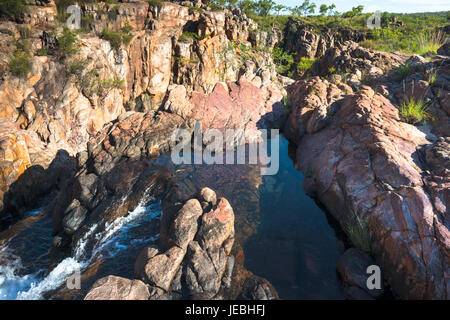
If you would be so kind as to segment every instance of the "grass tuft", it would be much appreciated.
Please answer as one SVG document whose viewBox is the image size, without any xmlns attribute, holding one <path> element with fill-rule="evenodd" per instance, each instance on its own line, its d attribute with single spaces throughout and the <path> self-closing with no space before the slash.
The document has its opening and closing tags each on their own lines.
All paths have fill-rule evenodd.
<svg viewBox="0 0 450 320">
<path fill-rule="evenodd" d="M 423 56 L 428 56 L 436 54 L 438 49 L 445 43 L 446 39 L 446 35 L 440 30 L 432 32 L 425 32 L 418 35 L 416 39 L 417 46 L 416 53 Z"/>
<path fill-rule="evenodd" d="M 417 98 L 413 97 L 404 100 L 400 106 L 399 111 L 400 115 L 404 121 L 410 124 L 417 124 L 421 122 L 426 123 L 431 120 L 432 120 L 432 116 L 429 111 L 429 104 L 426 103 L 423 98 Z"/>
<path fill-rule="evenodd" d="M 369 254 L 373 253 L 372 252 L 371 239 L 370 232 L 367 221 L 364 219 L 357 218 L 356 221 L 349 221 L 344 225 L 345 231 L 351 243 L 357 248 Z"/>
</svg>

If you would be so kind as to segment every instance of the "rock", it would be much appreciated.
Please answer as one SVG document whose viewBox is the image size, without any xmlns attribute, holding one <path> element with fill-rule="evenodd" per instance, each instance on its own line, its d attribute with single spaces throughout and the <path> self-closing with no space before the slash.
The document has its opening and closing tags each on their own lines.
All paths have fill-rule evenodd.
<svg viewBox="0 0 450 320">
<path fill-rule="evenodd" d="M 278 128 L 285 118 L 285 113 L 283 105 L 281 101 L 283 98 L 281 91 L 273 87 L 265 86 L 258 88 L 246 80 L 242 79 L 237 83 L 218 83 L 211 94 L 207 95 L 194 92 L 191 98 L 191 102 L 194 106 L 192 110 L 191 119 L 201 122 L 203 131 L 212 128 L 222 131 L 226 129 L 245 130 L 245 142 L 256 142 L 261 140 L 261 134 L 258 129 Z"/>
<path fill-rule="evenodd" d="M 96 281 L 83 300 L 148 300 L 150 296 L 149 290 L 147 286 L 141 281 L 137 280 L 131 280 L 120 277 L 114 276 L 107 276 Z"/>
<path fill-rule="evenodd" d="M 176 188 L 172 188 L 164 200 L 160 232 L 159 248 L 153 247 L 145 248 L 139 255 L 135 264 L 135 276 L 145 282 L 156 290 L 151 299 L 235 299 L 244 291 L 252 291 L 260 293 L 245 295 L 247 299 L 268 298 L 278 298 L 277 293 L 266 280 L 256 277 L 244 269 L 242 258 L 237 262 L 231 252 L 234 242 L 234 216 L 233 211 L 227 200 L 223 198 L 219 199 L 217 206 L 213 206 L 216 195 L 211 188 L 203 188 L 197 195 L 198 199 L 194 198 L 189 199 L 180 204 L 178 202 L 183 200 L 174 200 L 178 196 Z M 205 203 L 209 200 L 207 210 L 202 210 L 199 200 Z M 214 234 L 211 241 L 205 241 L 208 230 Z M 202 215 L 207 219 L 197 219 Z M 165 203 L 170 202 L 172 207 Z M 162 236 L 169 233 L 171 236 Z M 162 251 L 169 246 L 166 252 Z"/>
<path fill-rule="evenodd" d="M 234 215 L 232 207 L 225 198 L 221 198 L 218 203 L 216 208 L 206 213 L 204 213 L 201 219 L 202 223 L 198 232 L 198 236 L 197 236 L 199 243 L 203 249 L 222 246 L 225 240 L 234 234 Z"/>
<path fill-rule="evenodd" d="M 439 143 L 428 152 L 428 160 L 433 171 L 427 171 L 419 159 L 418 150 L 424 148 L 426 154 L 433 136 L 401 121 L 396 107 L 386 97 L 374 92 L 369 86 L 361 86 L 359 93 L 353 93 L 341 84 L 334 84 L 315 78 L 308 81 L 298 81 L 288 92 L 292 107 L 285 131 L 290 138 L 298 143 L 296 158 L 298 167 L 305 175 L 303 186 L 307 193 L 317 198 L 344 227 L 364 220 L 370 233 L 369 239 L 375 261 L 383 269 L 384 276 L 396 294 L 405 299 L 444 299 L 449 296 L 448 289 L 450 285 L 444 275 L 449 272 L 449 258 L 446 253 L 450 244 L 447 239 L 449 225 L 446 211 L 448 207 L 448 181 L 446 177 L 445 156 Z M 306 131 L 307 125 L 314 113 L 322 104 L 326 105 L 328 121 L 316 131 Z M 445 119 L 445 115 L 439 114 L 440 120 Z M 441 127 L 432 130 L 437 134 Z M 344 97 L 344 90 L 349 93 Z"/>
<path fill-rule="evenodd" d="M 205 202 L 209 203 L 214 206 L 216 205 L 217 201 L 216 193 L 211 189 L 207 187 L 201 189 L 198 197 L 199 199 L 202 203 Z"/>
<path fill-rule="evenodd" d="M 305 26 L 304 23 L 294 18 L 289 18 L 286 26 L 285 45 L 286 50 L 295 54 L 295 59 L 298 63 L 301 57 L 313 58 L 323 56 L 326 50 L 339 45 L 346 41 L 360 42 L 366 39 L 366 35 L 363 33 L 355 30 L 342 28 L 333 29 L 326 29 L 319 33 L 314 31 L 311 27 Z"/>
<path fill-rule="evenodd" d="M 63 223 L 63 227 L 65 232 L 70 235 L 77 231 L 82 224 L 86 216 L 87 210 L 79 204 L 81 203 L 75 198 L 69 206 L 64 213 Z"/>
<path fill-rule="evenodd" d="M 412 70 L 416 70 L 420 68 L 426 63 L 427 63 L 427 60 L 421 56 L 416 54 L 414 54 L 407 60 L 406 61 L 406 65 L 410 67 Z"/>
<path fill-rule="evenodd" d="M 184 118 L 188 117 L 191 113 L 193 105 L 189 101 L 187 95 L 186 88 L 182 85 L 174 85 L 168 88 L 169 91 L 168 96 L 164 104 L 163 109 L 172 113 L 179 115 Z"/>
<path fill-rule="evenodd" d="M 174 246 L 162 254 L 159 254 L 149 259 L 145 267 L 145 281 L 154 286 L 161 288 L 167 292 L 169 290 L 172 281 L 175 276 L 177 270 L 183 260 L 186 251 L 178 247 Z"/>
<path fill-rule="evenodd" d="M 189 199 L 183 206 L 179 211 L 174 220 L 169 231 L 169 242 L 185 250 L 190 242 L 193 240 L 197 232 L 198 224 L 198 220 L 202 213 L 202 207 L 197 199 Z"/>
<path fill-rule="evenodd" d="M 358 287 L 354 286 L 345 286 L 343 290 L 345 296 L 350 300 L 376 300 L 364 290 Z"/>
<path fill-rule="evenodd" d="M 445 56 L 450 56 L 450 41 L 446 41 L 437 51 L 437 54 Z"/>
<path fill-rule="evenodd" d="M 221 261 L 217 269 L 210 257 L 207 251 L 202 249 L 197 241 L 192 241 L 189 245 L 187 254 L 186 267 L 186 283 L 188 291 L 191 295 L 198 294 L 203 294 L 203 297 L 209 299 L 216 295 L 219 290 L 223 273 L 225 269 L 225 264 L 226 260 L 224 251 L 223 253 Z"/>
<path fill-rule="evenodd" d="M 427 164 L 434 169 L 446 169 L 450 168 L 450 137 L 443 137 L 439 139 L 439 140 L 432 144 L 425 146 L 424 150 Z"/>
<path fill-rule="evenodd" d="M 141 251 L 136 259 L 134 267 L 134 274 L 135 278 L 142 279 L 145 277 L 145 267 L 148 261 L 155 256 L 160 253 L 157 247 L 146 247 Z"/>
<path fill-rule="evenodd" d="M 352 287 L 356 287 L 366 292 L 371 298 L 380 298 L 384 293 L 384 288 L 383 279 L 380 280 L 381 289 L 369 289 L 366 282 L 370 274 L 367 273 L 367 268 L 372 265 L 376 265 L 372 258 L 363 252 L 353 248 L 350 248 L 342 255 L 337 264 L 337 272 L 346 286 Z M 354 289 L 350 289 L 350 293 L 353 297 L 357 295 L 358 290 Z M 361 297 L 364 297 L 364 294 L 360 294 Z"/>
<path fill-rule="evenodd" d="M 408 56 L 398 53 L 388 53 L 376 51 L 364 48 L 360 46 L 356 43 L 351 41 L 347 41 L 328 49 L 324 53 L 313 65 L 308 71 L 306 75 L 313 76 L 327 76 L 334 72 L 348 73 L 349 70 L 354 70 L 358 69 L 368 75 L 374 76 L 378 74 L 383 74 L 405 63 Z"/>
</svg>

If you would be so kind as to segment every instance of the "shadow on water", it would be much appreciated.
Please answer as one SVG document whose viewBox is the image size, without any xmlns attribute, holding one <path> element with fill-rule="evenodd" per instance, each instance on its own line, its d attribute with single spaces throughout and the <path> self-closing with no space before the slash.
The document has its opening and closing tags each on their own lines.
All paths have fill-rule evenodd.
<svg viewBox="0 0 450 320">
<path fill-rule="evenodd" d="M 334 219 L 321 209 L 315 201 L 304 193 L 302 188 L 303 174 L 296 170 L 293 162 L 288 155 L 288 141 L 281 136 L 280 147 L 280 170 L 276 175 L 263 177 L 263 182 L 259 189 L 261 223 L 256 234 L 249 238 L 244 247 L 246 255 L 246 267 L 254 273 L 266 278 L 275 286 L 281 298 L 286 299 L 343 299 L 335 269 L 336 264 L 344 248 L 344 244 L 339 229 L 331 227 L 336 225 Z"/>
</svg>

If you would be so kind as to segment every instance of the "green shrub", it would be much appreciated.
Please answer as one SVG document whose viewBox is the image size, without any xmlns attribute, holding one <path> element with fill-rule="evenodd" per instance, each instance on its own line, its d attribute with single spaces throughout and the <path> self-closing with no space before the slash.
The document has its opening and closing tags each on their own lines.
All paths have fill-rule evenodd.
<svg viewBox="0 0 450 320">
<path fill-rule="evenodd" d="M 0 16 L 6 16 L 11 18 L 20 19 L 23 14 L 28 11 L 27 2 L 26 0 L 1 0 L 0 5 Z"/>
<path fill-rule="evenodd" d="M 18 26 L 18 29 L 20 36 L 21 39 L 27 39 L 31 38 L 32 32 L 31 28 L 27 26 Z"/>
<path fill-rule="evenodd" d="M 297 69 L 301 71 L 305 71 L 311 68 L 311 67 L 317 59 L 313 58 L 302 57 L 300 60 L 300 61 L 297 66 Z"/>
<path fill-rule="evenodd" d="M 426 123 L 433 119 L 429 111 L 429 104 L 426 103 L 423 98 L 417 98 L 413 97 L 404 100 L 400 106 L 399 111 L 401 118 L 406 122 L 410 124 L 417 124 L 421 122 Z"/>
<path fill-rule="evenodd" d="M 335 74 L 337 70 L 336 69 L 335 67 L 332 67 L 328 68 L 328 73 L 331 74 Z"/>
<path fill-rule="evenodd" d="M 19 39 L 17 43 L 17 49 L 18 49 L 24 52 L 29 53 L 30 53 L 31 47 L 31 42 L 29 40 L 25 39 Z"/>
<path fill-rule="evenodd" d="M 434 86 L 436 82 L 437 76 L 437 70 L 433 68 L 432 69 L 428 71 L 425 75 L 426 76 L 428 81 L 431 86 Z"/>
<path fill-rule="evenodd" d="M 18 49 L 14 53 L 10 60 L 9 67 L 9 71 L 14 75 L 20 77 L 26 77 L 31 71 L 32 66 L 31 65 L 31 58 L 28 53 L 22 50 Z"/>
<path fill-rule="evenodd" d="M 201 39 L 201 36 L 194 32 L 184 31 L 180 37 L 179 36 L 179 41 L 186 41 L 191 39 L 192 40 L 197 40 Z"/>
<path fill-rule="evenodd" d="M 38 49 L 36 53 L 37 56 L 47 56 L 48 54 L 48 53 L 46 49 L 47 48 L 41 47 L 43 48 Z"/>
<path fill-rule="evenodd" d="M 286 114 L 287 116 L 290 113 L 291 109 L 291 103 L 288 97 L 286 96 L 288 95 L 283 95 L 282 103 Z"/>
<path fill-rule="evenodd" d="M 110 30 L 111 29 L 105 28 L 102 32 L 101 37 L 106 40 L 110 42 L 112 48 L 116 50 L 121 49 L 119 48 L 123 45 L 121 44 L 127 44 L 131 41 L 132 37 L 129 33 L 132 30 L 128 27 L 124 27 L 122 30 L 122 32 L 118 32 Z M 123 31 L 124 29 L 126 32 Z"/>
<path fill-rule="evenodd" d="M 79 47 L 79 43 L 76 32 L 64 26 L 63 31 L 61 36 L 57 38 L 58 42 L 58 48 L 63 55 L 67 56 L 71 56 L 73 55 L 78 51 Z"/>
<path fill-rule="evenodd" d="M 147 1 L 149 4 L 157 6 L 161 6 L 161 5 L 163 2 L 163 0 L 147 0 Z"/>
<path fill-rule="evenodd" d="M 110 90 L 115 88 L 118 89 L 122 88 L 124 86 L 125 82 L 124 80 L 119 78 L 119 77 L 116 76 L 110 79 L 98 80 L 99 86 L 101 90 Z"/>
<path fill-rule="evenodd" d="M 275 47 L 272 51 L 273 60 L 276 65 L 277 72 L 286 75 L 291 76 L 293 75 L 289 72 L 294 62 L 294 59 L 292 55 L 282 49 L 282 47 Z"/>
<path fill-rule="evenodd" d="M 82 72 L 85 68 L 87 66 L 88 62 L 87 60 L 77 59 L 75 59 L 69 63 L 68 68 L 70 73 L 78 75 L 82 73 Z"/>
<path fill-rule="evenodd" d="M 394 72 L 402 77 L 403 79 L 409 76 L 412 72 L 411 68 L 407 65 L 400 65 L 400 66 L 394 69 Z"/>
</svg>

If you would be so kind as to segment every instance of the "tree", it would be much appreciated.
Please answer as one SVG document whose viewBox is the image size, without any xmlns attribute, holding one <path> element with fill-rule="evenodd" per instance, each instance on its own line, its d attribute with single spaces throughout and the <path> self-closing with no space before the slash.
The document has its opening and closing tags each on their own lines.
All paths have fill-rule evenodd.
<svg viewBox="0 0 450 320">
<path fill-rule="evenodd" d="M 304 1 L 301 5 L 290 8 L 290 10 L 292 13 L 292 14 L 300 16 L 309 14 L 313 14 L 315 12 L 316 4 L 312 3 L 308 0 L 304 0 Z"/>
<path fill-rule="evenodd" d="M 329 6 L 322 4 L 320 7 L 319 11 L 321 14 L 322 15 L 326 15 L 328 12 L 328 15 L 333 14 L 333 10 L 337 7 L 333 4 L 332 4 Z"/>
<path fill-rule="evenodd" d="M 251 0 L 240 0 L 237 5 L 244 13 L 248 15 L 249 14 L 254 13 L 256 8 L 256 2 L 255 2 Z"/>
<path fill-rule="evenodd" d="M 267 16 L 274 7 L 275 6 L 275 2 L 272 0 L 260 0 L 256 3 L 255 10 L 258 15 L 264 16 Z"/>
<path fill-rule="evenodd" d="M 360 5 L 356 7 L 352 7 L 352 10 L 347 12 L 343 13 L 343 17 L 346 18 L 353 18 L 353 17 L 361 15 L 364 8 L 362 5 Z"/>
<path fill-rule="evenodd" d="M 273 7 L 273 11 L 275 11 L 278 16 L 282 10 L 283 11 L 287 9 L 287 7 L 283 5 L 277 5 Z"/>
<path fill-rule="evenodd" d="M 352 10 L 354 12 L 354 16 L 358 16 L 361 15 L 364 8 L 364 6 L 360 5 L 356 7 L 353 7 Z"/>
</svg>

